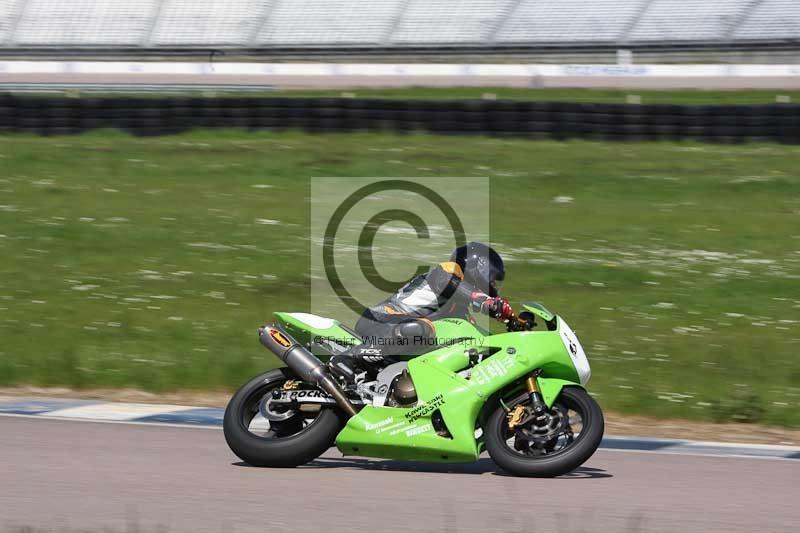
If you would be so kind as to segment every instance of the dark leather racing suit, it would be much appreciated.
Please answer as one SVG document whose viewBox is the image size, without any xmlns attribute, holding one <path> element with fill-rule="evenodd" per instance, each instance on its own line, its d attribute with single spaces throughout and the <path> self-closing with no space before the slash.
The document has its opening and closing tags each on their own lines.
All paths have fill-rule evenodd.
<svg viewBox="0 0 800 533">
<path fill-rule="evenodd" d="M 465 280 L 461 267 L 455 262 L 443 262 L 432 268 L 425 274 L 417 276 L 409 281 L 394 294 L 382 302 L 364 311 L 355 328 L 363 343 L 331 359 L 331 368 L 351 380 L 355 373 L 353 362 L 369 365 L 382 362 L 387 357 L 417 355 L 435 347 L 435 329 L 432 321 L 444 317 L 455 317 L 470 319 L 470 311 L 481 311 L 489 296 Z"/>
</svg>

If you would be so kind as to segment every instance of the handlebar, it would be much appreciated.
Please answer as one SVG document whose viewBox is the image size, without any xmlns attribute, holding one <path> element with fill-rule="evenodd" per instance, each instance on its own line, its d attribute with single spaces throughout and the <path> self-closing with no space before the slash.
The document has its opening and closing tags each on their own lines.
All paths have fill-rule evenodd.
<svg viewBox="0 0 800 533">
<path fill-rule="evenodd" d="M 533 329 L 536 325 L 534 317 L 530 312 L 523 312 L 518 315 L 512 315 L 512 317 L 506 320 L 506 327 L 508 332 L 529 331 Z"/>
</svg>

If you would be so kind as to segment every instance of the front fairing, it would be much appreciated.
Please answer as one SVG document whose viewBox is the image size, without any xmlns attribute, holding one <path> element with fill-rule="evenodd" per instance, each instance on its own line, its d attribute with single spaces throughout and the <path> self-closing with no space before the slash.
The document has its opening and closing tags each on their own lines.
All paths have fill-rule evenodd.
<svg viewBox="0 0 800 533">
<path fill-rule="evenodd" d="M 558 319 L 558 331 L 565 349 L 574 367 L 581 385 L 586 386 L 591 376 L 591 369 L 584 350 L 576 334 L 563 319 Z"/>
<path fill-rule="evenodd" d="M 552 331 L 540 331 L 512 332 L 490 336 L 484 339 L 484 344 L 487 349 L 496 353 L 472 368 L 470 382 L 483 394 L 492 394 L 533 371 L 539 369 L 542 377 L 559 379 L 579 383 L 580 377 L 570 356 L 562 336 L 564 331 L 562 324 L 567 325 L 559 317 L 553 316 L 557 328 Z"/>
<path fill-rule="evenodd" d="M 538 302 L 524 302 L 522 305 L 525 310 L 537 316 L 546 322 L 550 322 L 554 319 L 556 315 L 548 310 L 544 305 Z"/>
<path fill-rule="evenodd" d="M 585 385 L 590 375 L 588 362 L 576 335 L 564 320 L 554 315 L 550 322 L 556 327 L 551 331 L 539 331 L 511 332 L 476 338 L 469 343 L 455 344 L 434 351 L 414 359 L 410 362 L 409 368 L 417 386 L 420 399 L 425 400 L 437 393 L 435 383 L 418 383 L 414 371 L 430 366 L 447 373 L 458 373 L 452 378 L 463 382 L 463 386 L 471 391 L 478 397 L 486 398 L 526 376 L 535 370 L 540 370 L 540 377 L 546 379 L 557 379 L 577 384 Z M 470 358 L 464 348 L 474 348 L 485 357 L 465 372 L 470 364 Z"/>
<path fill-rule="evenodd" d="M 481 411 L 488 400 L 501 391 L 505 391 L 535 370 L 540 369 L 539 382 L 545 404 L 552 405 L 563 386 L 581 383 L 581 379 L 569 351 L 569 342 L 564 335 L 572 330 L 556 316 L 550 320 L 556 328 L 546 331 L 513 332 L 479 337 L 477 329 L 461 319 L 444 319 L 437 322 L 437 336 L 448 335 L 452 338 L 469 337 L 471 345 L 453 343 L 410 360 L 408 366 L 420 402 L 413 409 L 390 407 L 365 406 L 355 417 L 351 418 L 337 438 L 336 444 L 343 453 L 391 458 L 457 462 L 475 460 L 482 449 L 481 439 L 476 439 L 475 428 Z M 447 439 L 436 433 L 434 416 L 440 416 L 450 434 Z M 476 354 L 485 356 L 482 361 L 470 367 Z"/>
</svg>

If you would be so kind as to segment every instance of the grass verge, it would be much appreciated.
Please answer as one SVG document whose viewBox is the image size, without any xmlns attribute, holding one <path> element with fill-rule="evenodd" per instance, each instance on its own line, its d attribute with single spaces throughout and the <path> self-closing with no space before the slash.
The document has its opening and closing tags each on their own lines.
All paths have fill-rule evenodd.
<svg viewBox="0 0 800 533">
<path fill-rule="evenodd" d="M 254 329 L 275 310 L 301 310 L 308 306 L 307 201 L 309 176 L 401 176 L 492 175 L 492 239 L 510 261 L 504 291 L 515 305 L 522 299 L 539 299 L 567 318 L 580 334 L 594 368 L 591 388 L 607 408 L 629 413 L 722 421 L 737 420 L 800 427 L 800 295 L 797 290 L 800 273 L 800 147 L 773 145 L 720 146 L 691 143 L 618 144 L 376 134 L 321 135 L 200 131 L 171 137 L 136 138 L 112 131 L 57 138 L 2 136 L 0 144 L 0 383 L 84 388 L 133 387 L 154 391 L 230 388 L 276 362 L 255 340 Z"/>
<path fill-rule="evenodd" d="M 779 97 L 782 102 L 800 102 L 800 90 L 714 90 L 692 89 L 659 90 L 647 89 L 595 89 L 541 88 L 471 87 L 427 88 L 421 87 L 377 89 L 368 88 L 340 89 L 283 89 L 271 91 L 171 91 L 167 93 L 117 92 L 113 93 L 66 91 L 69 95 L 98 97 L 113 97 L 127 94 L 139 97 L 159 97 L 167 95 L 237 97 L 249 96 L 268 97 L 343 97 L 398 99 L 450 100 L 477 99 L 488 97 L 505 100 L 556 102 L 609 103 L 627 103 L 631 96 L 638 97 L 641 104 L 725 104 L 764 104 L 775 103 Z M 37 93 L 43 96 L 52 96 L 52 91 L 47 93 Z"/>
</svg>

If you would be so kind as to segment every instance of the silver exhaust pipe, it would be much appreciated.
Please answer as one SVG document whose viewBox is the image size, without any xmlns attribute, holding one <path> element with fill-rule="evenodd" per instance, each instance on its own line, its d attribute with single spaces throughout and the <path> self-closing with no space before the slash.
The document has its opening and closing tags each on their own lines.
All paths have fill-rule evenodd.
<svg viewBox="0 0 800 533">
<path fill-rule="evenodd" d="M 339 406 L 343 410 L 351 417 L 356 415 L 357 411 L 337 382 L 330 376 L 325 365 L 308 350 L 301 345 L 279 325 L 273 324 L 259 328 L 258 332 L 260 343 L 280 358 L 288 367 L 294 371 L 304 380 L 314 383 L 332 396 Z"/>
</svg>

